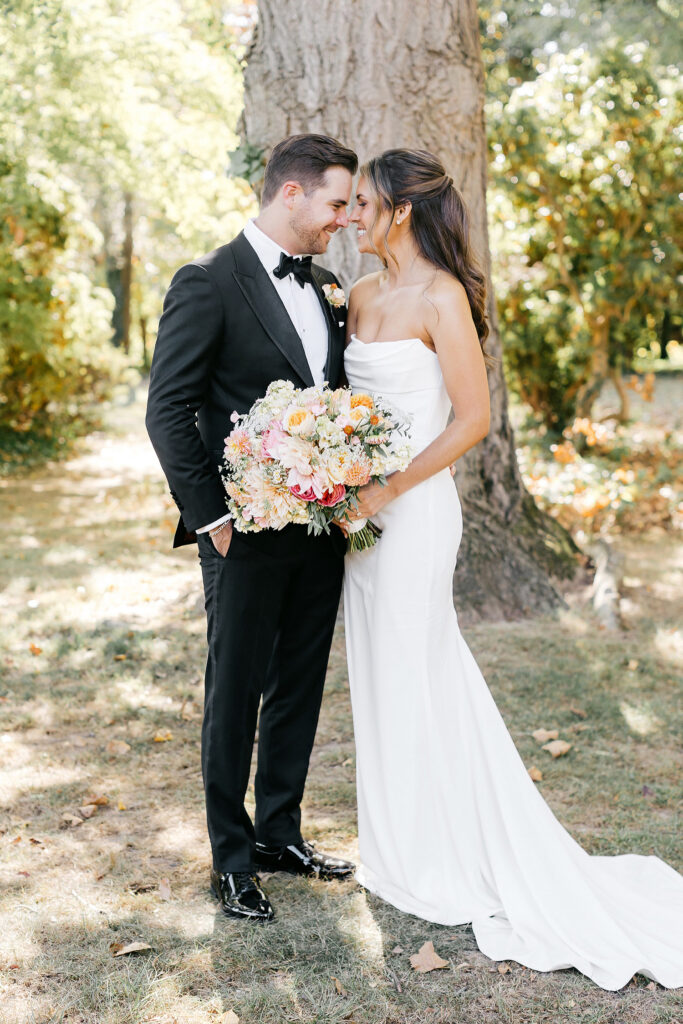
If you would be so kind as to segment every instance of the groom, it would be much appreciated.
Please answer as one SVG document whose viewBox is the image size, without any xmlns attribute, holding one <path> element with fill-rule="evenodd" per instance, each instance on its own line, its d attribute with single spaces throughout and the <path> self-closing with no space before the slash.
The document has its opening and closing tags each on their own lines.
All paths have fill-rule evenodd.
<svg viewBox="0 0 683 1024">
<path fill-rule="evenodd" d="M 297 524 L 276 532 L 237 533 L 226 513 L 226 495 L 217 469 L 233 412 L 245 413 L 275 379 L 288 379 L 301 388 L 328 383 L 337 388 L 343 375 L 344 310 L 329 305 L 322 285 L 337 282 L 333 274 L 312 263 L 310 254 L 324 254 L 332 234 L 348 225 L 347 210 L 357 156 L 332 138 L 308 134 L 289 137 L 275 147 L 266 168 L 261 211 L 233 241 L 178 270 L 165 299 L 151 371 L 146 426 L 181 514 L 173 546 L 198 541 L 208 623 L 202 758 L 208 828 L 213 857 L 212 885 L 226 915 L 269 921 L 274 913 L 255 870 L 284 871 L 327 878 L 347 878 L 355 866 L 317 851 L 300 834 L 300 808 L 318 717 L 342 581 L 344 541 L 340 531 L 314 536 Z M 259 706 L 261 699 L 254 824 L 244 807 Z"/>
</svg>

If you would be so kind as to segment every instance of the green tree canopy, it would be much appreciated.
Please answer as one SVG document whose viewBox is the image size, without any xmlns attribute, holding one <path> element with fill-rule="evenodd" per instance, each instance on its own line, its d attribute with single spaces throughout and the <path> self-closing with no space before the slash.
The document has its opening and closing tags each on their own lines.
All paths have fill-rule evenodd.
<svg viewBox="0 0 683 1024">
<path fill-rule="evenodd" d="M 112 300 L 108 270 L 120 260 L 125 231 L 134 232 L 135 294 L 141 315 L 157 314 L 169 274 L 176 265 L 233 234 L 252 198 L 247 187 L 227 177 L 228 152 L 236 145 L 234 130 L 241 104 L 241 77 L 227 7 L 208 0 L 189 6 L 178 0 L 118 0 L 75 0 L 67 5 L 58 0 L 19 1 L 6 6 L 0 28 L 0 124 L 1 265 L 6 272 L 0 298 L 0 422 L 25 430 L 64 406 L 66 397 L 93 397 L 96 378 L 103 380 L 110 354 Z M 124 217 L 132 212 L 132 225 L 127 227 Z"/>
<path fill-rule="evenodd" d="M 493 153 L 492 244 L 497 260 L 497 286 L 510 375 L 515 388 L 551 426 L 562 427 L 576 411 L 587 416 L 602 382 L 625 360 L 629 362 L 637 333 L 650 316 L 673 303 L 677 276 L 681 273 L 679 185 L 677 175 L 681 154 L 681 94 L 677 78 L 655 75 L 645 47 L 634 46 L 593 57 L 582 50 L 551 56 L 546 70 L 514 89 L 508 102 L 491 105 L 491 142 Z"/>
</svg>

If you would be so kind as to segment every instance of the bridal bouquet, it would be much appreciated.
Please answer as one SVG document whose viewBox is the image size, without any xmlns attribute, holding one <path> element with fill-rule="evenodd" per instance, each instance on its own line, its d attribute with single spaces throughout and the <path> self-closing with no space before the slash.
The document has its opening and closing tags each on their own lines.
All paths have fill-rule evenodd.
<svg viewBox="0 0 683 1024">
<path fill-rule="evenodd" d="M 404 437 L 409 426 L 405 418 L 380 398 L 342 388 L 311 387 L 303 390 L 286 380 L 276 380 L 246 414 L 232 416 L 234 428 L 225 440 L 224 463 L 221 471 L 235 528 L 241 532 L 280 529 L 291 523 L 307 525 L 309 533 L 329 532 L 332 520 L 349 522 L 349 550 L 362 550 L 373 545 L 382 532 L 368 520 L 351 521 L 347 514 L 358 506 L 358 490 L 373 479 L 385 483 L 387 473 L 404 470 L 412 459 L 412 449 Z"/>
</svg>

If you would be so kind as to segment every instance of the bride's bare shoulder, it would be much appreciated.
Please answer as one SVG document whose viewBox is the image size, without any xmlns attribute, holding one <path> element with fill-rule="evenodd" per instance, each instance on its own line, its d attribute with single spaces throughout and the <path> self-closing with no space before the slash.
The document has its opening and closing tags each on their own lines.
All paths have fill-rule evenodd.
<svg viewBox="0 0 683 1024">
<path fill-rule="evenodd" d="M 361 277 L 353 284 L 350 294 L 350 302 L 355 306 L 375 293 L 380 286 L 384 271 L 380 270 Z"/>
<path fill-rule="evenodd" d="M 451 274 L 439 268 L 426 291 L 431 301 L 438 307 L 442 305 L 452 310 L 453 306 L 469 306 L 466 290 L 460 281 Z"/>
</svg>

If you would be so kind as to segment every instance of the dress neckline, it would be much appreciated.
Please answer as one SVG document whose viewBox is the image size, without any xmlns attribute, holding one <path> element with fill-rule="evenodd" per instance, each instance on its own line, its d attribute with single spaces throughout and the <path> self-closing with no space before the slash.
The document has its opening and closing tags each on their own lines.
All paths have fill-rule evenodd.
<svg viewBox="0 0 683 1024">
<path fill-rule="evenodd" d="M 353 332 L 350 339 L 365 347 L 369 347 L 381 345 L 390 345 L 403 344 L 407 342 L 418 342 L 427 351 L 436 356 L 437 354 L 424 343 L 421 338 L 416 337 L 386 341 L 366 342 L 361 339 Z"/>
</svg>

